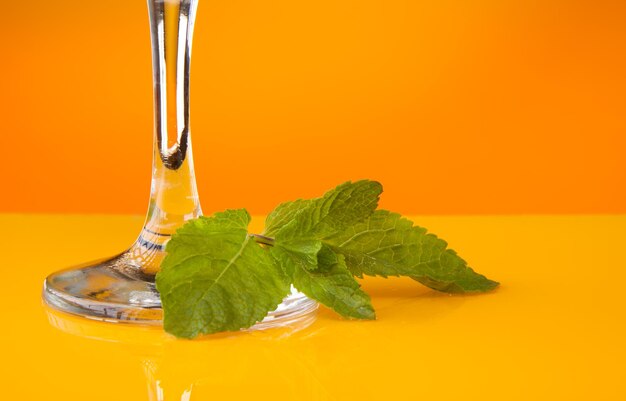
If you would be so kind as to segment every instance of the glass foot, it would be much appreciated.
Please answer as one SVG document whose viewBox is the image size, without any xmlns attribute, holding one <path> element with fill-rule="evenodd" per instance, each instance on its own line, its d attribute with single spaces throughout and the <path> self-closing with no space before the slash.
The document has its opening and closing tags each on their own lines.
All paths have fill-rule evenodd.
<svg viewBox="0 0 626 401">
<path fill-rule="evenodd" d="M 115 257 L 60 271 L 48 276 L 44 282 L 43 297 L 46 303 L 56 309 L 73 314 L 100 321 L 161 325 L 163 314 L 159 294 L 155 287 L 154 276 L 141 273 L 141 270 L 132 265 L 135 261 L 130 252 L 125 252 Z M 318 305 L 292 287 L 292 293 L 273 311 L 262 321 L 253 326 L 252 330 L 286 326 L 315 318 Z"/>
</svg>

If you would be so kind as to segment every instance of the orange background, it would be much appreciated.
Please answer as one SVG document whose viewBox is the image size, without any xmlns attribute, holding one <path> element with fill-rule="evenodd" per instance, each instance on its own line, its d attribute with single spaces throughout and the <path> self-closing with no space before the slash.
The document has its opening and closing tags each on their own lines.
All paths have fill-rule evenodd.
<svg viewBox="0 0 626 401">
<path fill-rule="evenodd" d="M 317 195 L 344 180 L 362 178 L 378 179 L 386 186 L 382 206 L 407 214 L 552 213 L 626 213 L 626 4 L 622 1 L 520 1 L 320 0 L 312 1 L 200 0 L 192 66 L 192 135 L 200 195 L 205 212 L 245 206 L 254 214 L 267 213 L 278 201 Z M 3 2 L 0 18 L 0 125 L 2 157 L 0 211 L 142 213 L 147 207 L 152 151 L 152 95 L 149 33 L 145 1 L 30 0 Z"/>
</svg>

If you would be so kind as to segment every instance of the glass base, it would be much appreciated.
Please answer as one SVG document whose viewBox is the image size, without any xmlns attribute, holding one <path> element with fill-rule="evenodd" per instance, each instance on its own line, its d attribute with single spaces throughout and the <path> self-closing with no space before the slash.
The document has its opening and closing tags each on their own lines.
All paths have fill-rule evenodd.
<svg viewBox="0 0 626 401">
<path fill-rule="evenodd" d="M 43 296 L 46 303 L 56 309 L 69 313 L 100 321 L 143 324 L 148 325 L 161 325 L 163 314 L 159 294 L 155 287 L 154 276 L 144 274 L 134 265 L 135 261 L 130 252 L 126 252 L 112 258 L 94 262 L 57 272 L 47 277 L 44 283 Z M 315 318 L 318 304 L 293 288 L 292 293 L 284 299 L 277 309 L 269 313 L 265 319 L 251 328 L 253 330 L 286 326 Z"/>
</svg>

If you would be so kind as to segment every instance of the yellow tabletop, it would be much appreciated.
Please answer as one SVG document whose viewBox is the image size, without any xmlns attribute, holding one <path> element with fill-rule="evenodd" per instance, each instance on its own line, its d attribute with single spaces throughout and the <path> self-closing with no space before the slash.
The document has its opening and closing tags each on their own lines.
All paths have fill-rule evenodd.
<svg viewBox="0 0 626 401">
<path fill-rule="evenodd" d="M 43 278 L 52 271 L 121 251 L 135 239 L 144 218 L 134 216 L 0 215 L 1 263 L 0 400 L 299 400 L 496 400 L 562 399 L 626 400 L 625 373 L 626 303 L 622 288 L 626 278 L 626 216 L 421 217 L 412 219 L 444 238 L 479 271 L 503 283 L 496 292 L 473 296 L 451 296 L 437 293 L 407 279 L 365 279 L 362 285 L 372 296 L 379 320 L 365 322 L 344 320 L 322 307 L 311 326 L 260 332 L 213 335 L 194 341 L 177 340 L 158 329 L 96 322 L 46 310 L 39 297 Z M 263 219 L 256 218 L 253 224 L 259 228 Z"/>
</svg>

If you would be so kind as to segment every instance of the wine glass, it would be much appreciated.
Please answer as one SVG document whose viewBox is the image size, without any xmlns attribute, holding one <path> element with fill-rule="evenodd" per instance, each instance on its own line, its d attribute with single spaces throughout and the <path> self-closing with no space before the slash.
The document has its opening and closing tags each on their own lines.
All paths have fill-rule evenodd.
<svg viewBox="0 0 626 401">
<path fill-rule="evenodd" d="M 45 302 L 56 309 L 94 319 L 117 322 L 121 321 L 148 324 L 161 324 L 163 314 L 159 295 L 154 282 L 164 255 L 165 244 L 176 230 L 188 220 L 199 217 L 202 213 L 197 192 L 193 163 L 189 118 L 189 77 L 192 37 L 198 0 L 148 0 L 153 62 L 154 108 L 154 149 L 150 201 L 145 223 L 135 243 L 127 250 L 116 256 L 88 263 L 51 274 L 44 282 L 43 295 Z M 293 288 L 291 294 L 261 322 L 254 326 L 255 329 L 286 325 L 304 319 L 310 319 L 318 304 Z"/>
</svg>

